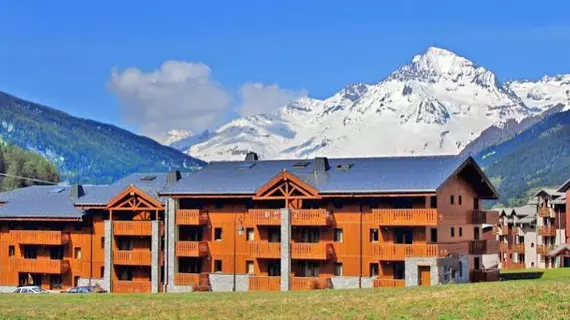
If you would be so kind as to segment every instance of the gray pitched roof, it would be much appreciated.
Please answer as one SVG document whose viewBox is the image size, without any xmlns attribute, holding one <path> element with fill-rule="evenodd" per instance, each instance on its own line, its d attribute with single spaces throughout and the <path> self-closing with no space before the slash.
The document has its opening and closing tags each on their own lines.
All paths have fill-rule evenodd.
<svg viewBox="0 0 570 320">
<path fill-rule="evenodd" d="M 37 217 L 58 219 L 71 218 L 80 218 L 86 213 L 82 210 L 74 207 L 74 199 L 71 198 L 70 193 L 71 186 L 32 186 L 1 193 L 0 194 L 0 202 L 4 203 L 0 208 L 0 218 L 39 218 Z M 106 187 L 104 186 L 94 186 L 84 185 L 83 189 L 86 195 L 94 193 Z"/>
<path fill-rule="evenodd" d="M 570 188 L 570 179 L 569 179 L 559 187 L 557 191 L 560 192 L 567 192 Z"/>
<path fill-rule="evenodd" d="M 165 187 L 167 179 L 168 173 L 134 173 L 119 180 L 110 185 L 105 188 L 101 188 L 95 192 L 86 195 L 77 200 L 75 204 L 79 206 L 98 205 L 105 205 L 114 197 L 131 185 L 136 187 L 150 196 L 159 201 L 163 202 L 158 192 Z"/>
<path fill-rule="evenodd" d="M 557 192 L 559 191 L 557 189 L 549 188 L 542 188 L 535 193 L 535 196 L 538 196 L 543 193 L 553 198 L 559 197 L 563 195 L 565 195 L 561 192 Z"/>
<path fill-rule="evenodd" d="M 276 160 L 213 162 L 204 168 L 183 178 L 177 183 L 167 187 L 160 193 L 165 195 L 188 194 L 253 194 L 270 180 L 285 169 L 316 189 L 322 194 L 341 193 L 402 192 L 434 192 L 459 169 L 468 164 L 474 164 L 476 171 L 481 172 L 473 159 L 457 156 L 424 156 L 422 157 L 392 157 L 328 159 L 330 169 L 320 175 L 313 172 L 313 160 Z M 493 194 L 487 198 L 497 198 L 497 193 L 486 179 L 487 194 Z"/>
</svg>

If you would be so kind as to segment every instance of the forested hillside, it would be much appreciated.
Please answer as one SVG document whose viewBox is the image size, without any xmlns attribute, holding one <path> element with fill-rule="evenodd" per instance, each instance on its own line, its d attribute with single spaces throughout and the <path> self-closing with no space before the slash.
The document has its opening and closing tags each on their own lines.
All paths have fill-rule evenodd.
<svg viewBox="0 0 570 320">
<path fill-rule="evenodd" d="M 59 182 L 59 175 L 56 167 L 40 155 L 35 153 L 23 150 L 21 148 L 5 144 L 0 142 L 0 172 L 9 175 L 8 177 L 0 176 L 0 191 L 5 191 L 39 183 L 31 180 L 26 180 L 19 178 L 10 176 L 21 176 L 41 180 L 55 182 Z"/>
<path fill-rule="evenodd" d="M 8 143 L 41 154 L 59 169 L 61 181 L 85 183 L 109 183 L 133 172 L 164 172 L 173 169 L 192 170 L 205 163 L 188 156 L 172 148 L 164 146 L 147 137 L 139 136 L 115 126 L 84 119 L 77 118 L 63 112 L 0 92 L 0 138 Z"/>
<path fill-rule="evenodd" d="M 570 111 L 553 114 L 508 141 L 482 151 L 476 156 L 477 160 L 498 188 L 501 195 L 500 202 L 504 205 L 510 206 L 523 204 L 539 187 L 556 187 L 570 178 Z"/>
</svg>

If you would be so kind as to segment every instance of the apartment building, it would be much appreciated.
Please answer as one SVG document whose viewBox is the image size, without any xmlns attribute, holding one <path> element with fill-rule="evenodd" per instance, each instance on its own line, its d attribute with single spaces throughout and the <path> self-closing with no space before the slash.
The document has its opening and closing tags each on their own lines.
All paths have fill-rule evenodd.
<svg viewBox="0 0 570 320">
<path fill-rule="evenodd" d="M 494 229 L 500 248 L 500 265 L 502 269 L 543 268 L 550 268 L 560 266 L 561 262 L 559 257 L 551 254 L 555 249 L 566 243 L 567 226 L 566 215 L 566 195 L 561 191 L 546 188 L 537 191 L 533 198 L 525 205 L 521 207 L 501 209 L 499 223 Z"/>
<path fill-rule="evenodd" d="M 494 188 L 473 159 L 453 156 L 424 157 L 280 160 L 265 161 L 250 152 L 244 161 L 214 162 L 192 174 L 182 176 L 177 171 L 166 174 L 134 174 L 107 186 L 77 186 L 69 187 L 37 186 L 0 194 L 0 287 L 7 291 L 20 284 L 32 283 L 51 288 L 97 283 L 111 292 L 182 292 L 196 290 L 230 291 L 301 290 L 330 288 L 398 287 L 498 279 L 498 241 L 484 237 L 484 225 L 498 225 L 499 212 L 482 210 L 482 200 L 498 198 Z"/>
</svg>

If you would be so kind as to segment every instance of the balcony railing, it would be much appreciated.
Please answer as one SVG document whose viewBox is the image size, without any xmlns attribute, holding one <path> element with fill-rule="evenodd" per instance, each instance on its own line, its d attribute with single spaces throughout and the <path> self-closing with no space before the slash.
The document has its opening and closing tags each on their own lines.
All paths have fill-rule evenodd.
<svg viewBox="0 0 570 320">
<path fill-rule="evenodd" d="M 199 209 L 180 209 L 176 211 L 176 225 L 206 225 L 209 221 L 209 217 L 207 212 Z"/>
<path fill-rule="evenodd" d="M 320 260 L 327 260 L 334 255 L 334 249 L 332 245 L 325 243 L 291 243 L 291 255 L 292 259 Z"/>
<path fill-rule="evenodd" d="M 248 242 L 248 252 L 250 256 L 254 258 L 277 259 L 281 258 L 281 243 L 277 242 L 265 242 L 260 241 L 256 242 Z"/>
<path fill-rule="evenodd" d="M 509 247 L 508 243 L 500 242 L 499 245 L 499 251 L 502 252 L 506 252 L 508 251 Z"/>
<path fill-rule="evenodd" d="M 552 208 L 544 207 L 540 207 L 538 210 L 538 215 L 539 217 L 548 218 L 554 218 L 555 216 L 555 212 Z"/>
<path fill-rule="evenodd" d="M 291 209 L 291 224 L 294 226 L 327 226 L 333 224 L 333 217 L 331 213 L 324 209 Z M 251 224 L 268 226 L 279 225 L 281 224 L 281 214 L 280 210 L 272 209 L 248 209 L 247 219 Z"/>
<path fill-rule="evenodd" d="M 178 241 L 176 244 L 176 257 L 203 257 L 208 256 L 209 251 L 208 250 L 208 246 L 207 242 L 203 241 Z"/>
<path fill-rule="evenodd" d="M 525 253 L 525 247 L 524 243 L 520 243 L 518 244 L 516 243 L 511 245 L 511 251 L 515 253 Z"/>
<path fill-rule="evenodd" d="M 439 219 L 437 209 L 372 209 L 374 222 L 375 223 L 382 226 L 437 226 Z"/>
<path fill-rule="evenodd" d="M 281 278 L 278 276 L 249 276 L 249 291 L 280 291 L 280 284 Z"/>
<path fill-rule="evenodd" d="M 493 228 L 493 234 L 496 235 L 505 235 L 502 225 L 494 225 Z"/>
<path fill-rule="evenodd" d="M 174 283 L 175 285 L 188 286 L 195 286 L 199 285 L 200 281 L 200 276 L 202 276 L 198 273 L 175 273 L 174 278 Z"/>
<path fill-rule="evenodd" d="M 401 287 L 405 287 L 405 280 L 403 279 L 374 279 L 374 280 L 373 284 L 374 288 L 388 288 Z"/>
<path fill-rule="evenodd" d="M 114 235 L 125 236 L 152 236 L 152 221 L 113 221 L 113 231 Z"/>
<path fill-rule="evenodd" d="M 372 243 L 372 254 L 376 259 L 383 260 L 403 260 L 408 257 L 435 257 L 439 255 L 438 245 L 414 244 L 392 244 Z"/>
<path fill-rule="evenodd" d="M 538 228 L 538 235 L 543 236 L 556 236 L 556 228 L 552 226 L 542 226 Z"/>
<path fill-rule="evenodd" d="M 52 274 L 61 274 L 65 273 L 71 268 L 68 260 L 35 259 L 15 258 L 10 258 L 10 266 L 12 270 L 16 270 L 19 272 L 33 273 Z"/>
<path fill-rule="evenodd" d="M 553 250 L 553 246 L 551 245 L 538 245 L 537 248 L 537 253 L 542 255 L 546 255 L 551 251 Z"/>
<path fill-rule="evenodd" d="M 523 269 L 525 268 L 525 264 L 522 262 L 514 262 L 510 261 L 512 262 L 506 262 L 502 264 L 502 269 L 508 270 L 519 269 Z"/>
<path fill-rule="evenodd" d="M 137 251 L 117 250 L 113 250 L 113 263 L 117 265 L 143 266 L 150 266 L 152 263 L 152 257 L 151 259 L 152 254 L 150 250 L 146 251 Z"/>
<path fill-rule="evenodd" d="M 469 253 L 472 254 L 495 254 L 499 252 L 499 241 L 497 240 L 474 240 L 469 242 Z M 523 253 L 524 251 L 524 246 L 523 248 Z"/>
<path fill-rule="evenodd" d="M 113 293 L 149 293 L 151 290 L 151 281 L 127 281 L 117 280 L 113 282 Z"/>
<path fill-rule="evenodd" d="M 63 245 L 69 243 L 69 234 L 58 231 L 36 230 L 10 230 L 10 236 L 13 242 L 20 244 L 41 245 Z"/>
<path fill-rule="evenodd" d="M 323 289 L 327 289 L 332 287 L 331 283 L 330 278 L 324 278 L 302 277 L 292 277 L 290 280 L 290 290 L 304 290 Z"/>
<path fill-rule="evenodd" d="M 495 225 L 499 224 L 499 212 L 497 211 L 492 211 L 474 210 L 472 213 L 472 224 L 488 224 Z"/>
</svg>

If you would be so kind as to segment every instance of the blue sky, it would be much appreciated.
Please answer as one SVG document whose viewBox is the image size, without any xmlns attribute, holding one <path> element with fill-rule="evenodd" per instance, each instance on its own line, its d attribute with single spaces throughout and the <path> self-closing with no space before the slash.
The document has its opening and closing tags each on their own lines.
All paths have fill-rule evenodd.
<svg viewBox="0 0 570 320">
<path fill-rule="evenodd" d="M 51 106 L 75 115 L 120 125 L 140 132 L 146 126 L 145 117 L 130 119 L 129 114 L 137 112 L 136 105 L 142 98 L 125 97 L 125 82 L 110 85 L 114 67 L 119 76 L 129 66 L 147 74 L 157 70 L 166 61 L 173 60 L 206 66 L 208 85 L 212 92 L 225 92 L 227 101 L 217 101 L 212 108 L 222 116 L 199 121 L 205 123 L 215 123 L 241 112 L 236 110 L 246 96 L 240 89 L 245 84 L 259 84 L 264 97 L 276 104 L 286 97 L 308 94 L 314 97 L 325 97 L 354 82 L 376 82 L 430 46 L 447 48 L 495 72 L 501 80 L 516 78 L 538 78 L 545 74 L 570 73 L 570 1 L 401 1 L 180 1 L 156 2 L 134 1 L 94 1 L 87 4 L 77 1 L 0 1 L 0 90 Z M 277 98 L 267 92 L 288 90 Z M 193 130 L 204 128 L 192 123 Z M 144 109 L 147 115 L 155 114 L 149 109 Z M 196 119 L 207 119 L 201 113 Z M 179 99 L 167 103 L 181 103 Z"/>
</svg>

